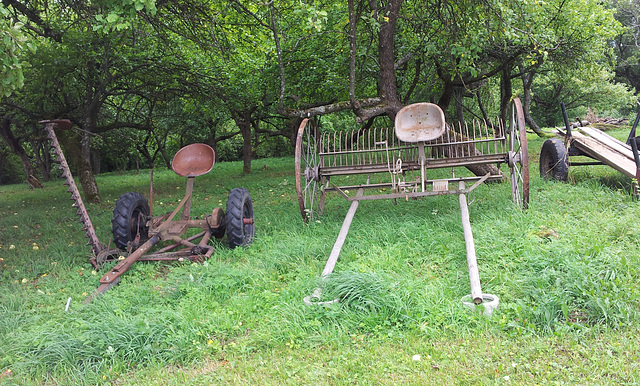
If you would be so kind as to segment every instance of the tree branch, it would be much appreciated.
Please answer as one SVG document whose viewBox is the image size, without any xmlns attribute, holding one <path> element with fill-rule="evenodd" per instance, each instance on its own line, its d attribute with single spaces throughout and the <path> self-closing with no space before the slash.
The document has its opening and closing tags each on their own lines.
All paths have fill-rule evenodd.
<svg viewBox="0 0 640 386">
<path fill-rule="evenodd" d="M 41 30 L 29 25 L 24 26 L 42 37 L 50 38 L 59 43 L 61 42 L 63 33 L 57 32 L 50 28 L 40 16 L 38 11 L 30 8 L 21 2 L 14 0 L 2 0 L 3 6 L 13 8 L 17 12 L 23 15 L 31 22 L 38 26 Z"/>
</svg>

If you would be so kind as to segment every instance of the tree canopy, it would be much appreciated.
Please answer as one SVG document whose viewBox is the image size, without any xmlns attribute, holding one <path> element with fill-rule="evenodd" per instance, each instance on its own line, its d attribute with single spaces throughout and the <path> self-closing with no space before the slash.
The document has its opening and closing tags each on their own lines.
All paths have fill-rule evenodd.
<svg viewBox="0 0 640 386">
<path fill-rule="evenodd" d="M 84 176 L 80 182 L 91 200 L 100 200 L 93 172 L 168 164 L 172 153 L 184 144 L 194 141 L 210 143 L 222 159 L 244 158 L 244 172 L 249 172 L 252 157 L 288 154 L 298 124 L 304 117 L 324 115 L 327 127 L 386 124 L 403 105 L 419 101 L 436 101 L 451 118 L 505 116 L 508 102 L 515 95 L 523 97 L 529 127 L 558 123 L 557 105 L 562 99 L 577 112 L 617 105 L 605 111 L 628 114 L 633 107 L 633 87 L 637 87 L 638 29 L 638 7 L 635 1 L 565 0 L 472 0 L 466 1 L 438 0 L 302 1 L 280 0 L 257 2 L 252 0 L 210 1 L 105 0 L 97 3 L 5 0 L 0 4 L 2 44 L 1 129 L 0 160 L 18 156 L 24 173 L 50 178 L 48 152 L 37 122 L 42 119 L 69 118 L 77 130 L 62 134 L 64 146 L 72 151 L 71 164 Z M 0 165 L 0 177 L 9 167 Z"/>
</svg>

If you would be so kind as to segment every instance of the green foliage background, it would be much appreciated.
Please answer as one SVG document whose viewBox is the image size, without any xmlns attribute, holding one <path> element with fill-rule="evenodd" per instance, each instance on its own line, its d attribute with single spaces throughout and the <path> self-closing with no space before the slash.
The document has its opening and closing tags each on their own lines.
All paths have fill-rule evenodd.
<svg viewBox="0 0 640 386">
<path fill-rule="evenodd" d="M 2 51 L 2 117 L 36 169 L 43 155 L 37 145 L 41 135 L 39 119 L 68 118 L 80 129 L 92 131 L 91 150 L 97 158 L 92 161 L 97 172 L 108 172 L 168 163 L 161 154 L 171 154 L 185 143 L 206 142 L 216 145 L 221 160 L 241 159 L 240 127 L 245 122 L 249 127 L 253 158 L 289 155 L 296 125 L 285 112 L 349 100 L 350 33 L 347 3 L 332 1 L 318 3 L 283 0 L 270 3 L 239 0 L 218 3 L 170 1 L 166 2 L 109 0 L 95 4 L 42 2 L 0 7 L 4 19 L 0 24 Z M 559 102 L 565 102 L 572 117 L 583 115 L 589 109 L 596 114 L 626 117 L 634 113 L 637 62 L 638 8 L 634 1 L 559 0 L 439 2 L 403 1 L 392 52 L 401 103 L 438 101 L 454 87 L 456 95 L 446 109 L 448 119 L 499 116 L 502 99 L 524 95 L 523 74 L 533 77 L 530 113 L 542 127 L 560 124 Z M 354 90 L 356 99 L 380 97 L 380 59 L 379 32 L 390 16 L 380 11 L 388 2 L 354 2 L 356 20 Z M 351 111 L 322 117 L 327 127 L 348 128 L 357 126 Z M 20 167 L 5 161 L 0 166 L 4 183 L 19 182 Z M 508 95 L 502 95 L 506 76 L 513 83 Z M 4 140 L 0 152 L 13 152 Z"/>
</svg>

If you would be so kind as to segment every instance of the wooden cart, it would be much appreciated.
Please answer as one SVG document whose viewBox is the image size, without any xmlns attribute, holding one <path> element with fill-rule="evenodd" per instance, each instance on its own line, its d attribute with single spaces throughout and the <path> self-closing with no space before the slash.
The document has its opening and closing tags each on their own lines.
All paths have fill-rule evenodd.
<svg viewBox="0 0 640 386">
<path fill-rule="evenodd" d="M 560 181 L 567 181 L 569 166 L 594 165 L 607 165 L 622 173 L 628 177 L 637 181 L 640 174 L 640 160 L 635 132 L 640 118 L 640 110 L 631 129 L 626 143 L 619 140 L 594 127 L 589 126 L 579 127 L 573 127 L 568 121 L 566 110 L 563 103 L 562 108 L 566 128 L 553 130 L 559 138 L 552 138 L 545 141 L 542 147 L 540 155 L 540 176 L 546 179 L 554 179 Z M 588 157 L 594 160 L 589 162 L 571 161 L 571 157 L 578 156 Z M 637 183 L 634 190 L 637 196 Z"/>
</svg>

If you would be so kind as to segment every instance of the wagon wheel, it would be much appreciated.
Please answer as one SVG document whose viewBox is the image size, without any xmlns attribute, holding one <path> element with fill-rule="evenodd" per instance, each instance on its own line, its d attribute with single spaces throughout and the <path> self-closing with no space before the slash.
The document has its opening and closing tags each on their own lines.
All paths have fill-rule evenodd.
<svg viewBox="0 0 640 386">
<path fill-rule="evenodd" d="M 305 118 L 300 125 L 298 131 L 295 152 L 295 167 L 296 189 L 301 215 L 306 223 L 315 216 L 320 214 L 324 208 L 324 192 L 321 188 L 324 179 L 320 174 L 320 158 L 318 153 L 319 137 L 318 129 L 316 123 Z"/>
<path fill-rule="evenodd" d="M 528 207 L 529 199 L 529 167 L 528 150 L 524 115 L 521 103 L 518 98 L 514 98 L 511 105 L 511 110 L 509 128 L 509 158 L 508 163 L 510 170 L 510 175 L 513 201 L 519 206 L 525 209 Z"/>
</svg>

